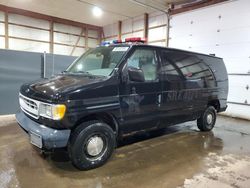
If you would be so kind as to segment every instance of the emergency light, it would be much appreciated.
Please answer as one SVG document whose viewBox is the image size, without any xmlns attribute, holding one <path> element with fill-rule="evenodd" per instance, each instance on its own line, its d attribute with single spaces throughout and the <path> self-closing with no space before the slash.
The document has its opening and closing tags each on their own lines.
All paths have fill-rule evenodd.
<svg viewBox="0 0 250 188">
<path fill-rule="evenodd" d="M 133 37 L 131 38 L 127 38 L 126 37 L 125 42 L 142 42 L 142 43 L 146 42 L 146 39 L 145 38 L 137 37 Z"/>
<path fill-rule="evenodd" d="M 111 41 L 105 41 L 101 43 L 101 46 L 109 46 L 111 44 L 127 43 L 145 43 L 146 41 L 146 39 L 145 38 L 137 37 L 133 37 L 129 38 L 125 38 L 125 40 L 123 40 L 123 41 L 119 39 Z"/>
</svg>

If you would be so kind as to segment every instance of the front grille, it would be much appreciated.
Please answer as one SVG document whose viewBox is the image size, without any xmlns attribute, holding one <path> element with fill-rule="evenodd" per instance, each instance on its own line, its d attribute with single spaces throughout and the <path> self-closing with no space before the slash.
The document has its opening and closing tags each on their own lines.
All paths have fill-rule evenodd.
<svg viewBox="0 0 250 188">
<path fill-rule="evenodd" d="M 38 115 L 39 101 L 37 101 L 33 99 L 31 99 L 22 95 L 23 94 L 19 94 L 19 101 L 21 109 L 26 113 L 34 118 L 38 119 Z"/>
</svg>

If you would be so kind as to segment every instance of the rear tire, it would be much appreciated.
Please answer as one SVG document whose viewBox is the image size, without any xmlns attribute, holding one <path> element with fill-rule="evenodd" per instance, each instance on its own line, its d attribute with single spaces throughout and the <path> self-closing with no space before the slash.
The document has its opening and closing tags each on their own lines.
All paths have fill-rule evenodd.
<svg viewBox="0 0 250 188">
<path fill-rule="evenodd" d="M 197 125 L 201 132 L 202 131 L 211 131 L 213 128 L 215 124 L 216 120 L 216 111 L 214 107 L 213 106 L 209 106 L 202 114 L 200 118 L 198 119 L 197 120 Z"/>
<path fill-rule="evenodd" d="M 82 124 L 74 130 L 70 138 L 69 146 L 68 147 L 69 155 L 74 166 L 80 170 L 87 170 L 91 169 L 96 168 L 103 165 L 109 159 L 112 154 L 115 147 L 116 143 L 115 135 L 112 129 L 106 124 L 102 122 L 98 121 L 90 121 Z"/>
</svg>

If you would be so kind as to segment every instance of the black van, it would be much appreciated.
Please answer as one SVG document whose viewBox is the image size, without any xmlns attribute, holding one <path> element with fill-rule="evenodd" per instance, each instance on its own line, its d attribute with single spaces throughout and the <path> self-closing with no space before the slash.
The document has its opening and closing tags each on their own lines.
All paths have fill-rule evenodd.
<svg viewBox="0 0 250 188">
<path fill-rule="evenodd" d="M 23 85 L 20 90 L 19 98 L 21 110 L 16 115 L 17 123 L 29 134 L 31 143 L 41 149 L 50 149 L 67 147 L 72 162 L 78 169 L 85 170 L 95 168 L 104 164 L 110 157 L 116 146 L 117 139 L 127 134 L 142 130 L 160 129 L 170 125 L 193 120 L 197 120 L 198 128 L 202 131 L 210 131 L 214 126 L 216 119 L 216 113 L 225 111 L 227 107 L 228 83 L 228 78 L 223 59 L 217 57 L 175 49 L 147 45 L 138 43 L 131 43 L 112 44 L 91 49 L 82 55 L 63 72 L 55 77 Z"/>
</svg>

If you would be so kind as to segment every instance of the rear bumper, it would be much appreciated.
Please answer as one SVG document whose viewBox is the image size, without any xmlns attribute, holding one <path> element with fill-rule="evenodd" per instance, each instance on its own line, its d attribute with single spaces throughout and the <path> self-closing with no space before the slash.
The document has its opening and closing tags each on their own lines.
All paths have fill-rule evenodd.
<svg viewBox="0 0 250 188">
<path fill-rule="evenodd" d="M 29 118 L 21 111 L 16 114 L 16 119 L 20 127 L 26 131 L 27 133 L 31 133 L 31 132 L 41 136 L 42 140 L 42 148 L 45 149 L 49 149 L 66 147 L 67 146 L 70 135 L 71 130 L 59 130 L 50 128 L 36 122 L 35 122 Z"/>
<path fill-rule="evenodd" d="M 219 109 L 218 112 L 222 112 L 226 111 L 226 110 L 228 106 L 226 104 L 226 106 Z"/>
</svg>

